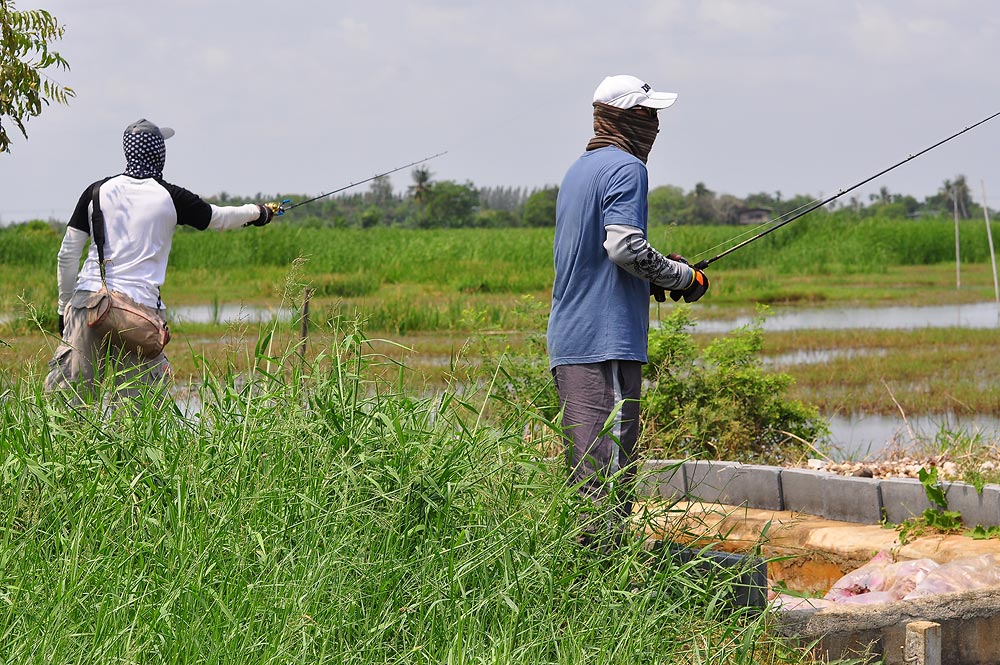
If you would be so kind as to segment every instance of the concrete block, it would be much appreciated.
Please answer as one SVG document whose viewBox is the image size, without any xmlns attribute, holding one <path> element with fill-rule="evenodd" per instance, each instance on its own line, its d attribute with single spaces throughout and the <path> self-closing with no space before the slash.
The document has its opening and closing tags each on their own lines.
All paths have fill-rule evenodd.
<svg viewBox="0 0 1000 665">
<path fill-rule="evenodd" d="M 781 470 L 781 482 L 784 510 L 806 513 L 817 516 L 823 516 L 825 500 L 825 481 L 831 474 L 812 470 L 786 468 Z"/>
<path fill-rule="evenodd" d="M 913 621 L 906 625 L 904 648 L 904 662 L 920 665 L 942 665 L 942 633 L 940 624 L 928 621 Z"/>
<path fill-rule="evenodd" d="M 697 550 L 683 547 L 671 546 L 671 557 L 676 564 L 689 565 L 688 575 L 702 588 L 722 591 L 723 602 L 729 602 L 735 607 L 754 607 L 761 608 L 766 605 L 768 586 L 766 562 L 760 558 L 745 554 L 707 550 Z"/>
<path fill-rule="evenodd" d="M 994 484 L 989 484 L 984 486 L 982 494 L 983 494 L 984 520 L 981 525 L 988 527 L 991 526 L 1000 526 L 1000 485 Z"/>
<path fill-rule="evenodd" d="M 725 484 L 731 480 L 731 474 L 724 474 L 723 470 L 739 465 L 735 462 L 721 461 L 700 461 L 688 461 L 684 463 L 685 474 L 687 481 L 687 491 L 691 500 L 699 500 L 705 502 L 719 502 L 725 488 Z"/>
<path fill-rule="evenodd" d="M 919 480 L 912 478 L 887 478 L 880 481 L 883 505 L 885 510 L 887 521 L 893 524 L 899 524 L 913 517 L 920 517 L 926 509 L 931 508 L 932 504 L 927 498 L 923 485 Z"/>
<path fill-rule="evenodd" d="M 651 459 L 645 461 L 640 472 L 640 485 L 638 491 L 640 495 L 658 497 L 668 500 L 676 501 L 683 500 L 687 494 L 687 484 L 683 460 L 671 460 Z"/>
<path fill-rule="evenodd" d="M 781 475 L 781 468 L 771 466 L 739 464 L 718 469 L 718 476 L 721 481 L 721 487 L 719 497 L 720 502 L 730 505 L 770 510 L 783 510 Z"/>
<path fill-rule="evenodd" d="M 825 484 L 824 518 L 866 524 L 878 524 L 882 519 L 882 510 L 883 506 L 879 480 L 875 479 L 830 475 Z"/>
<path fill-rule="evenodd" d="M 979 493 L 973 485 L 966 483 L 946 483 L 941 486 L 946 490 L 947 510 L 959 512 L 964 525 L 971 528 L 977 525 L 988 526 L 993 526 L 1000 523 L 1000 486 L 994 485 L 984 486 L 983 493 Z"/>
</svg>

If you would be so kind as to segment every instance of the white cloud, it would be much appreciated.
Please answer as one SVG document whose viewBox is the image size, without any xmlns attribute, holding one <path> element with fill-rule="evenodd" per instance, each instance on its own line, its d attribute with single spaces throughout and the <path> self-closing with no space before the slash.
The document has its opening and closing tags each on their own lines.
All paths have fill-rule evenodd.
<svg viewBox="0 0 1000 665">
<path fill-rule="evenodd" d="M 938 51 L 943 44 L 953 43 L 954 36 L 951 26 L 943 21 L 929 16 L 911 15 L 904 11 L 892 12 L 883 5 L 858 2 L 856 6 L 856 19 L 851 29 L 851 35 L 856 48 L 862 56 L 901 61 Z"/>
<path fill-rule="evenodd" d="M 199 71 L 209 74 L 221 75 L 225 74 L 230 70 L 234 63 L 233 55 L 231 50 L 217 47 L 209 47 L 199 50 L 196 56 L 197 66 Z"/>
<path fill-rule="evenodd" d="M 372 33 L 368 24 L 351 17 L 347 17 L 339 20 L 337 24 L 338 30 L 336 36 L 340 43 L 350 48 L 361 50 L 368 50 L 372 45 Z"/>
<path fill-rule="evenodd" d="M 755 2 L 743 0 L 713 0 L 700 3 L 698 13 L 700 18 L 705 21 L 727 30 L 741 33 L 769 31 L 785 18 L 785 12 L 777 8 L 773 2 Z"/>
</svg>

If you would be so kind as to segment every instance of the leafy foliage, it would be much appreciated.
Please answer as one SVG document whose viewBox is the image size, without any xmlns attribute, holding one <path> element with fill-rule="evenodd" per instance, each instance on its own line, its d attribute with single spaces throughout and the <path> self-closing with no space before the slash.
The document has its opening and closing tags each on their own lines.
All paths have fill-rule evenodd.
<svg viewBox="0 0 1000 665">
<path fill-rule="evenodd" d="M 438 227 L 466 227 L 474 225 L 475 212 L 478 205 L 478 191 L 471 183 L 459 184 L 452 181 L 440 181 L 430 185 L 425 191 L 420 211 L 417 215 L 417 226 L 423 228 Z"/>
<path fill-rule="evenodd" d="M 529 226 L 555 226 L 556 218 L 556 204 L 558 193 L 558 187 L 548 187 L 535 192 L 529 196 L 524 205 L 524 225 Z"/>
<path fill-rule="evenodd" d="M 784 396 L 792 380 L 789 375 L 764 373 L 757 355 L 762 347 L 762 326 L 766 309 L 762 309 L 752 323 L 715 340 L 699 353 L 689 329 L 693 326 L 689 307 L 674 308 L 659 330 L 651 330 L 649 345 L 650 384 L 644 402 L 652 446 L 665 448 L 671 455 L 704 457 L 747 462 L 778 463 L 801 455 L 808 444 L 829 435 L 828 427 L 816 409 Z"/>
<path fill-rule="evenodd" d="M 900 542 L 905 544 L 929 531 L 940 533 L 958 533 L 964 530 L 960 512 L 947 510 L 948 506 L 945 489 L 939 484 L 937 468 L 933 468 L 929 471 L 922 467 L 917 474 L 924 489 L 925 494 L 932 507 L 925 510 L 921 516 L 909 519 L 898 526 Z M 988 537 L 986 529 L 981 529 L 981 537 Z"/>
<path fill-rule="evenodd" d="M 0 152 L 10 152 L 10 138 L 2 122 L 4 117 L 10 118 L 26 139 L 25 123 L 32 117 L 40 115 L 43 103 L 47 106 L 51 101 L 65 105 L 75 94 L 72 89 L 61 85 L 44 76 L 40 71 L 53 66 L 68 70 L 68 63 L 58 52 L 50 50 L 50 43 L 61 38 L 64 30 L 55 17 L 45 10 L 17 11 L 13 0 L 0 0 L 0 109 Z"/>
</svg>

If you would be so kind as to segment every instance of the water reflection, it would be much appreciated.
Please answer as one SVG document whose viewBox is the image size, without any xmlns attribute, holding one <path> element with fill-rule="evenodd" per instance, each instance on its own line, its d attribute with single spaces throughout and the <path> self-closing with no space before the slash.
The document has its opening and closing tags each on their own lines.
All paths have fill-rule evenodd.
<svg viewBox="0 0 1000 665">
<path fill-rule="evenodd" d="M 894 442 L 905 448 L 914 445 L 914 437 L 921 443 L 934 442 L 939 433 L 944 441 L 948 441 L 950 434 L 968 438 L 978 437 L 981 443 L 1000 443 L 1000 418 L 984 416 L 959 416 L 951 414 L 916 416 L 908 417 L 905 422 L 901 417 L 861 414 L 849 416 L 833 416 L 828 418 L 831 430 L 831 440 L 844 458 L 859 459 L 875 455 Z"/>
<path fill-rule="evenodd" d="M 786 367 L 792 365 L 815 364 L 824 364 L 838 358 L 875 357 L 888 355 L 885 349 L 818 349 L 816 350 L 801 350 L 773 356 L 766 356 L 761 358 L 762 364 L 768 367 Z"/>
<path fill-rule="evenodd" d="M 196 305 L 172 307 L 168 309 L 168 318 L 173 322 L 206 323 L 259 323 L 273 320 L 276 316 L 280 321 L 288 321 L 297 313 L 291 309 L 241 304 L 216 304 L 214 305 Z"/>
<path fill-rule="evenodd" d="M 1000 328 L 1000 310 L 995 302 L 980 303 L 926 306 L 899 306 L 866 308 L 790 309 L 783 312 L 773 308 L 771 314 L 765 319 L 763 327 L 764 331 L 785 331 L 809 329 L 827 330 L 864 328 L 873 329 L 906 329 L 954 327 L 961 328 Z M 697 332 L 720 333 L 751 323 L 754 318 L 748 316 L 727 320 L 699 320 L 694 324 Z"/>
</svg>

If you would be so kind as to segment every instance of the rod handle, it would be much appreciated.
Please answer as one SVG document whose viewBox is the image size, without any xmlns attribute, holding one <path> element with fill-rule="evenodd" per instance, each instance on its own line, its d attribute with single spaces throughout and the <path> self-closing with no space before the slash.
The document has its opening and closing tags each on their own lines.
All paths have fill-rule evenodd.
<svg viewBox="0 0 1000 665">
<path fill-rule="evenodd" d="M 702 270 L 702 271 L 709 266 L 710 262 L 707 260 L 701 260 L 692 267 L 698 270 Z"/>
</svg>

